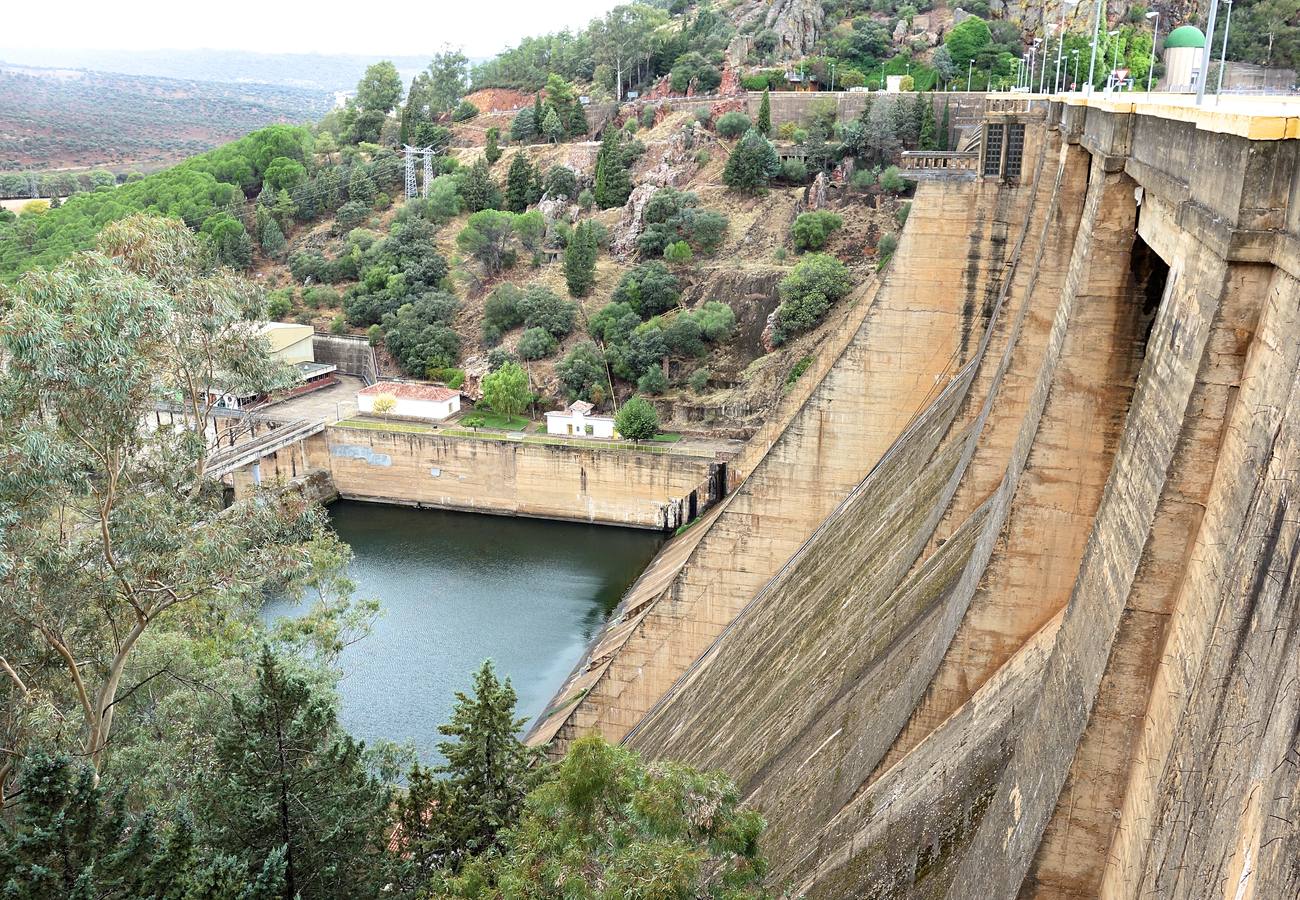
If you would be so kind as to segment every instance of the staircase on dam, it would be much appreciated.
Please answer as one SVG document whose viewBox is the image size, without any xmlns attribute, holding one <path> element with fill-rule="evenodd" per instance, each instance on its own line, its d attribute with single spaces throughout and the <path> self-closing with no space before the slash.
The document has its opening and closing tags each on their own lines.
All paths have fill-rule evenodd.
<svg viewBox="0 0 1300 900">
<path fill-rule="evenodd" d="M 981 141 L 980 176 L 922 182 L 898 251 L 883 281 L 860 291 L 832 358 L 736 468 L 744 480 L 703 522 L 668 544 L 632 590 L 530 735 L 558 751 L 593 730 L 653 757 L 727 771 L 767 820 L 771 883 L 811 897 L 1300 897 L 1300 593 L 1295 584 L 1300 518 L 1292 507 L 1300 471 L 1300 118 L 1236 111 L 1201 112 L 1178 104 L 1017 98 L 988 111 L 989 124 L 1024 127 L 1023 161 L 1010 173 L 1004 145 Z"/>
</svg>

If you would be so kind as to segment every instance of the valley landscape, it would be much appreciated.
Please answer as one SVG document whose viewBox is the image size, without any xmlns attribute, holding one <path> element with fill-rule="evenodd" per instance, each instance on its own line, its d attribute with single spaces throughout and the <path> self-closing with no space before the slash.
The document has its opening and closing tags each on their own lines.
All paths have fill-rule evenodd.
<svg viewBox="0 0 1300 900">
<path fill-rule="evenodd" d="M 1259 898 L 1300 897 L 1300 591 L 1293 578 L 1300 540 L 1290 503 L 1300 477 L 1300 98 L 1300 8 L 1281 2 L 1210 4 L 904 4 L 889 0 L 683 1 L 612 6 L 583 27 L 524 37 L 473 60 L 451 41 L 419 57 L 225 51 L 0 51 L 0 449 L 0 886 L 6 896 L 137 898 Z"/>
</svg>

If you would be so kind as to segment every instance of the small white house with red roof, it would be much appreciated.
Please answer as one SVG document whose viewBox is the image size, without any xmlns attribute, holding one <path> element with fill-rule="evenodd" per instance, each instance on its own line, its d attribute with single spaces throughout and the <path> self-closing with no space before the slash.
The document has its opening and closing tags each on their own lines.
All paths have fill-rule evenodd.
<svg viewBox="0 0 1300 900">
<path fill-rule="evenodd" d="M 605 438 L 615 438 L 615 419 L 607 416 L 592 415 L 594 408 L 593 404 L 583 401 L 576 401 L 561 411 L 550 411 L 546 413 L 547 433 L 554 435 L 566 435 Z"/>
<path fill-rule="evenodd" d="M 401 382 L 386 382 L 380 381 L 363 389 L 357 393 L 358 410 L 362 413 L 388 415 L 398 417 L 431 421 L 443 421 L 461 409 L 461 396 L 459 391 L 436 385 Z"/>
</svg>

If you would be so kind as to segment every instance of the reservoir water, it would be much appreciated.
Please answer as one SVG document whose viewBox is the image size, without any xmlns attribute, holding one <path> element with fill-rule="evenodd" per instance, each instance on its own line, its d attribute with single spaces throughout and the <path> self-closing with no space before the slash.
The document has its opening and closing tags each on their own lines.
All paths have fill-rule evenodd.
<svg viewBox="0 0 1300 900">
<path fill-rule="evenodd" d="M 382 613 L 369 634 L 341 654 L 341 720 L 352 734 L 370 743 L 379 738 L 412 743 L 424 761 L 437 761 L 438 725 L 448 721 L 456 690 L 469 691 L 473 674 L 485 658 L 492 658 L 500 675 L 509 676 L 519 697 L 518 715 L 536 718 L 577 661 L 585 646 L 664 540 L 662 535 L 642 530 L 376 505 L 341 501 L 329 508 L 336 530 L 354 551 L 351 573 L 357 584 L 356 597 L 379 599 Z M 292 615 L 297 607 L 287 601 L 267 605 L 267 616 Z"/>
</svg>

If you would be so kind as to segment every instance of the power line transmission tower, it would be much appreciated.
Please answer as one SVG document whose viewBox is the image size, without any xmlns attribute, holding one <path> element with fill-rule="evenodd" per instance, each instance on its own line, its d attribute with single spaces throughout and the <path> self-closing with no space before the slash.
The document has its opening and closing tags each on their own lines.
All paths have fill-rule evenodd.
<svg viewBox="0 0 1300 900">
<path fill-rule="evenodd" d="M 432 162 L 434 153 L 432 146 L 424 148 L 421 152 L 423 155 L 423 175 L 422 196 L 427 199 L 433 177 L 433 166 Z"/>
<path fill-rule="evenodd" d="M 404 145 L 403 152 L 405 163 L 405 195 L 408 200 L 415 197 L 417 192 L 416 183 L 415 155 L 418 151 L 413 147 L 409 145 Z"/>
</svg>

